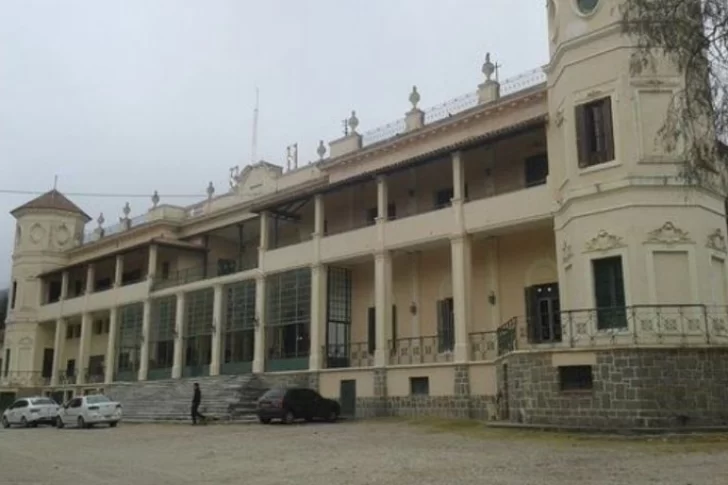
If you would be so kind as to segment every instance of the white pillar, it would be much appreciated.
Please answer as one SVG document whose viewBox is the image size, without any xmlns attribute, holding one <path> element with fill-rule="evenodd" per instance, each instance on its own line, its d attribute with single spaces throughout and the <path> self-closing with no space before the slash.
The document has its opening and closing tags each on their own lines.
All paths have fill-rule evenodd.
<svg viewBox="0 0 728 485">
<path fill-rule="evenodd" d="M 84 313 L 82 316 L 81 333 L 77 357 L 76 367 L 77 367 L 77 375 L 76 384 L 85 384 L 86 373 L 88 370 L 88 362 L 90 342 L 92 333 L 92 315 L 89 313 Z"/>
<path fill-rule="evenodd" d="M 375 254 L 375 302 L 376 334 L 375 367 L 382 367 L 387 365 L 389 352 L 388 340 L 390 336 L 392 306 L 391 301 L 391 285 L 392 275 L 391 254 L 387 251 L 380 251 Z"/>
<path fill-rule="evenodd" d="M 219 284 L 214 286 L 213 311 L 213 328 L 211 356 L 210 370 L 209 372 L 211 376 L 216 376 L 220 374 L 221 358 L 221 350 L 223 330 L 223 285 Z"/>
<path fill-rule="evenodd" d="M 383 222 L 387 220 L 388 212 L 388 193 L 387 180 L 385 175 L 381 175 L 377 177 L 377 210 L 378 220 Z"/>
<path fill-rule="evenodd" d="M 459 150 L 451 154 L 453 177 L 453 200 L 462 200 L 465 195 L 465 176 L 463 163 L 461 153 Z"/>
<path fill-rule="evenodd" d="M 268 249 L 269 243 L 269 226 L 270 218 L 268 212 L 262 212 L 260 215 L 260 240 L 259 249 L 264 251 Z"/>
<path fill-rule="evenodd" d="M 138 372 L 138 381 L 143 381 L 147 380 L 148 369 L 149 365 L 149 344 L 151 329 L 151 300 L 148 299 L 144 301 L 143 311 L 142 332 L 142 340 L 140 346 L 140 362 Z"/>
<path fill-rule="evenodd" d="M 109 313 L 109 332 L 105 360 L 105 384 L 113 383 L 116 366 L 116 352 L 118 332 L 119 327 L 118 320 L 118 307 L 111 307 Z"/>
<path fill-rule="evenodd" d="M 151 244 L 149 248 L 148 273 L 148 278 L 151 282 L 153 280 L 156 273 L 158 257 L 158 244 Z"/>
<path fill-rule="evenodd" d="M 60 299 L 63 300 L 67 299 L 68 295 L 69 281 L 69 272 L 67 271 L 63 271 L 62 273 L 62 277 L 61 290 Z"/>
<path fill-rule="evenodd" d="M 185 307 L 185 294 L 181 292 L 176 295 L 176 313 L 175 330 L 176 334 L 174 344 L 172 378 L 180 378 L 182 373 L 183 359 L 183 342 Z"/>
<path fill-rule="evenodd" d="M 87 268 L 86 287 L 86 292 L 85 290 L 86 295 L 92 294 L 94 289 L 95 283 L 95 267 L 93 263 L 89 263 Z"/>
<path fill-rule="evenodd" d="M 265 369 L 265 348 L 266 312 L 265 303 L 266 283 L 264 275 L 261 275 L 256 278 L 256 291 L 255 308 L 256 322 L 254 332 L 254 358 L 252 367 L 253 373 L 262 373 Z"/>
<path fill-rule="evenodd" d="M 327 353 L 324 349 L 326 342 L 326 319 L 327 269 L 325 265 L 317 264 L 311 267 L 311 304 L 310 353 L 309 370 L 320 370 L 326 366 L 324 360 Z"/>
<path fill-rule="evenodd" d="M 66 320 L 60 317 L 56 322 L 54 345 L 53 364 L 51 380 L 51 386 L 57 386 L 59 383 L 59 372 L 61 371 L 61 367 L 65 344 L 66 334 Z"/>
<path fill-rule="evenodd" d="M 120 254 L 116 256 L 115 261 L 114 287 L 121 287 L 123 279 L 124 259 L 123 255 Z"/>
<path fill-rule="evenodd" d="M 471 304 L 470 296 L 471 278 L 471 244 L 468 236 L 465 234 L 451 238 L 451 252 L 452 260 L 451 264 L 454 314 L 454 331 L 455 335 L 454 356 L 455 362 L 466 362 L 468 358 L 468 333 L 470 326 Z"/>
<path fill-rule="evenodd" d="M 316 194 L 314 198 L 314 235 L 321 237 L 325 234 L 324 233 L 325 209 L 324 204 L 323 194 Z"/>
</svg>

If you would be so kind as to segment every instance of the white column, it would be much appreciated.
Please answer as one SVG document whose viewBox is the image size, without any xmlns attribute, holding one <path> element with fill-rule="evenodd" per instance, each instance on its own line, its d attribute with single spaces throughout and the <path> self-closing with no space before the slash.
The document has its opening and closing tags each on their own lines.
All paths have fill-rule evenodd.
<svg viewBox="0 0 728 485">
<path fill-rule="evenodd" d="M 388 211 L 388 193 L 387 180 L 385 175 L 381 175 L 377 177 L 377 204 L 378 220 L 382 222 L 387 221 Z"/>
<path fill-rule="evenodd" d="M 149 248 L 148 273 L 148 280 L 152 281 L 156 273 L 158 258 L 158 244 L 151 244 Z"/>
<path fill-rule="evenodd" d="M 375 302 L 376 334 L 375 367 L 382 367 L 387 365 L 389 352 L 388 340 L 390 336 L 392 304 L 391 303 L 391 282 L 392 278 L 391 255 L 388 251 L 380 251 L 375 254 Z"/>
<path fill-rule="evenodd" d="M 453 199 L 457 200 L 461 200 L 464 198 L 465 186 L 465 179 L 464 168 L 460 151 L 457 151 L 451 154 L 453 177 Z"/>
<path fill-rule="evenodd" d="M 323 348 L 326 343 L 326 305 L 327 283 L 327 269 L 325 265 L 317 264 L 311 267 L 311 304 L 310 353 L 309 370 L 318 370 L 324 368 L 325 364 L 324 359 L 327 354 Z"/>
<path fill-rule="evenodd" d="M 118 320 L 118 307 L 111 307 L 109 313 L 109 332 L 105 360 L 105 377 L 104 382 L 107 384 L 113 383 L 116 366 L 116 352 L 118 331 L 119 327 Z"/>
<path fill-rule="evenodd" d="M 176 315 L 175 328 L 176 334 L 174 344 L 172 378 L 180 378 L 181 376 L 183 363 L 183 337 L 184 329 L 185 297 L 184 293 L 181 292 L 176 295 Z"/>
<path fill-rule="evenodd" d="M 142 341 L 140 347 L 140 363 L 138 371 L 138 381 L 143 381 L 147 380 L 149 359 L 149 345 L 151 329 L 151 300 L 148 299 L 144 301 L 142 328 Z"/>
<path fill-rule="evenodd" d="M 219 284 L 214 286 L 213 311 L 213 328 L 211 356 L 210 371 L 210 376 L 216 376 L 220 374 L 221 358 L 221 350 L 223 330 L 223 285 Z"/>
<path fill-rule="evenodd" d="M 268 212 L 262 212 L 260 215 L 260 240 L 258 250 L 258 266 L 259 270 L 264 271 L 265 269 L 265 254 L 268 249 L 269 243 L 269 226 L 270 218 Z"/>
<path fill-rule="evenodd" d="M 86 373 L 88 370 L 88 362 L 90 342 L 92 333 L 92 315 L 89 313 L 84 313 L 82 316 L 81 333 L 76 363 L 77 373 L 76 384 L 85 384 Z"/>
<path fill-rule="evenodd" d="M 321 237 L 324 235 L 324 231 L 325 211 L 323 195 L 321 194 L 316 194 L 314 198 L 314 235 Z"/>
<path fill-rule="evenodd" d="M 95 267 L 93 263 L 89 263 L 87 269 L 86 286 L 86 290 L 85 294 L 88 295 L 92 293 L 94 289 L 95 283 Z"/>
<path fill-rule="evenodd" d="M 66 337 L 66 320 L 60 317 L 56 322 L 54 345 L 53 362 L 51 381 L 51 386 L 57 386 L 59 383 L 59 373 L 61 369 Z"/>
<path fill-rule="evenodd" d="M 266 283 L 264 275 L 259 275 L 256 280 L 256 294 L 255 305 L 256 325 L 254 331 L 254 358 L 252 367 L 253 373 L 262 373 L 265 369 L 265 346 L 266 312 L 265 303 Z"/>
<path fill-rule="evenodd" d="M 63 271 L 62 273 L 62 277 L 61 290 L 60 299 L 63 300 L 67 299 L 68 295 L 69 281 L 69 272 L 67 271 Z"/>
<path fill-rule="evenodd" d="M 454 356 L 455 362 L 466 362 L 468 358 L 468 332 L 470 327 L 471 301 L 469 296 L 471 284 L 471 244 L 468 236 L 465 234 L 451 238 L 451 252 L 452 260 L 451 264 L 454 314 L 454 331 L 455 335 Z"/>
<path fill-rule="evenodd" d="M 122 285 L 123 276 L 124 262 L 124 256 L 120 254 L 116 256 L 115 261 L 114 287 L 121 287 Z"/>
</svg>

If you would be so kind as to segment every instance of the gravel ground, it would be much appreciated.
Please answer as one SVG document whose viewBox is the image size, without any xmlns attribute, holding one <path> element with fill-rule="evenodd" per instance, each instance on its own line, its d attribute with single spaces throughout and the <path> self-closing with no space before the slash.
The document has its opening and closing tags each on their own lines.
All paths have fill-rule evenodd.
<svg viewBox="0 0 728 485">
<path fill-rule="evenodd" d="M 188 425 L 122 425 L 116 429 L 103 428 L 87 430 L 45 428 L 0 430 L 0 482 L 4 485 L 24 484 L 83 485 L 249 484 L 256 485 L 308 484 L 325 485 L 359 484 L 558 485 L 580 484 L 649 485 L 725 485 L 728 474 L 728 442 L 690 444 L 560 437 L 527 432 L 467 430 L 461 426 L 453 429 L 392 421 L 373 421 L 356 423 L 284 425 L 240 425 L 193 427 Z"/>
</svg>

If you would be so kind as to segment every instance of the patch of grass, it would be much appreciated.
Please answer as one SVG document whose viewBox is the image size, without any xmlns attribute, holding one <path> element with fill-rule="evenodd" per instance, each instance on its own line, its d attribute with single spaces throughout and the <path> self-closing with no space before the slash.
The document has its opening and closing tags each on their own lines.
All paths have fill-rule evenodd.
<svg viewBox="0 0 728 485">
<path fill-rule="evenodd" d="M 723 452 L 728 450 L 728 433 L 641 435 L 598 434 L 594 433 L 561 431 L 547 431 L 535 429 L 503 428 L 489 427 L 485 422 L 470 420 L 454 420 L 435 418 L 386 418 L 386 421 L 394 421 L 417 427 L 428 433 L 450 433 L 474 439 L 503 442 L 510 441 L 525 441 L 535 443 L 546 443 L 552 446 L 575 447 L 580 446 L 618 448 L 622 449 L 629 448 L 644 452 L 667 453 Z"/>
</svg>

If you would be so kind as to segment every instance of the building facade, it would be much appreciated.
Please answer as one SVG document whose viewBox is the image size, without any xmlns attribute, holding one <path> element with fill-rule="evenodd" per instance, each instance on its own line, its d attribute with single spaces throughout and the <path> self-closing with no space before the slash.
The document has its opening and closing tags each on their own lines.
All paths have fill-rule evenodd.
<svg viewBox="0 0 728 485">
<path fill-rule="evenodd" d="M 622 34 L 613 0 L 548 0 L 550 60 L 546 66 L 504 83 L 494 78 L 495 68 L 488 55 L 477 91 L 427 111 L 419 110 L 420 93 L 413 87 L 404 119 L 362 135 L 353 111 L 344 136 L 318 148 L 319 161 L 298 167 L 297 161 L 285 168 L 262 162 L 231 172 L 230 191 L 218 196 L 210 184 L 207 199 L 188 208 L 161 204 L 155 193 L 150 210 L 133 219 L 127 204 L 119 225 L 105 228 L 102 215 L 92 233 L 83 234 L 91 217 L 55 189 L 13 211 L 17 222 L 9 309 L 0 372 L 2 388 L 76 392 L 126 382 L 251 373 L 278 378 L 301 377 L 358 415 L 428 414 L 539 423 L 631 427 L 724 423 L 728 418 L 728 288 L 725 195 L 721 184 L 688 185 L 680 176 L 679 150 L 670 153 L 657 137 L 673 94 L 681 89 L 682 75 L 666 61 L 638 75 L 630 72 L 632 41 Z"/>
</svg>

